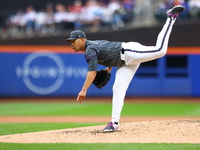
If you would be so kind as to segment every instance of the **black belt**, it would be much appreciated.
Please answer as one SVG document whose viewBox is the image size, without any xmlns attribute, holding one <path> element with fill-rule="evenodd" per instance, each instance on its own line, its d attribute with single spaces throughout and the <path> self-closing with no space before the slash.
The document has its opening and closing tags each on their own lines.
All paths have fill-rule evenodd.
<svg viewBox="0 0 200 150">
<path fill-rule="evenodd" d="M 121 48 L 121 52 L 123 55 L 125 51 L 124 48 Z M 125 64 L 125 61 L 123 60 L 121 60 L 122 64 Z"/>
<path fill-rule="evenodd" d="M 121 52 L 123 55 L 125 51 L 124 48 L 121 48 Z"/>
</svg>

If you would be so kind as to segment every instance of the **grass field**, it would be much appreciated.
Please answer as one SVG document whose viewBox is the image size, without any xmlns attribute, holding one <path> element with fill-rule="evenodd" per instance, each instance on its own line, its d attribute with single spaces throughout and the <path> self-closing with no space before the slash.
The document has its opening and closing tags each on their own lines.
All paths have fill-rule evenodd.
<svg viewBox="0 0 200 150">
<path fill-rule="evenodd" d="M 8 103 L 0 103 L 0 116 L 110 116 L 111 110 L 111 104 L 98 102 L 92 103 L 82 103 L 84 104 L 65 102 L 61 102 L 57 103 L 53 102 L 38 102 L 10 102 Z M 159 149 L 166 150 L 200 150 L 200 144 L 165 144 L 167 143 L 159 144 L 154 143 L 144 144 L 129 144 L 131 143 L 123 144 L 104 144 L 100 143 L 94 144 L 71 144 L 67 143 L 53 144 L 27 144 L 5 143 L 0 143 L 0 150 L 23 150 L 21 149 L 30 150 L 61 150 L 65 149 L 70 150 L 108 150 L 121 150 L 125 149 L 130 150 L 134 149 L 145 150 L 155 150 Z M 129 102 L 124 105 L 122 116 L 196 116 L 200 116 L 200 103 L 183 103 L 179 102 L 173 103 L 158 103 L 160 102 L 152 103 L 133 103 Z M 100 125 L 100 124 L 90 122 L 92 123 L 27 123 L 0 123 L 0 135 L 4 135 L 11 134 L 50 130 L 89 126 Z"/>
<path fill-rule="evenodd" d="M 58 144 L 13 144 L 15 143 L 9 144 L 5 143 L 1 143 L 0 145 L 2 150 L 198 150 L 200 149 L 200 145 L 194 144 L 155 144 L 157 143 L 142 144 L 138 143 L 134 144 L 128 143 L 130 144 L 100 144 L 68 144 L 64 143 Z"/>
<path fill-rule="evenodd" d="M 77 103 L 69 103 L 65 102 L 55 103 L 40 103 L 32 102 L 34 103 L 28 102 L 16 102 L 14 103 L 0 103 L 0 116 L 110 116 L 111 110 L 111 104 L 109 103 L 85 103 L 81 104 Z M 182 102 L 176 103 L 158 103 L 160 102 L 154 103 L 135 103 L 127 102 L 129 103 L 125 103 L 124 108 L 123 106 L 122 116 L 200 116 L 200 103 L 180 103 Z"/>
</svg>

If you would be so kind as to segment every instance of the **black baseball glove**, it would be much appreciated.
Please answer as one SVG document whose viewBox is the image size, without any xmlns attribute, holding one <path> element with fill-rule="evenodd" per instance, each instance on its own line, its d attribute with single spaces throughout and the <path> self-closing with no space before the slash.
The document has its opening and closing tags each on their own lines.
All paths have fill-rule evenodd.
<svg viewBox="0 0 200 150">
<path fill-rule="evenodd" d="M 106 85 L 110 79 L 111 75 L 110 73 L 109 73 L 105 70 L 100 70 L 99 72 L 98 70 L 95 78 L 93 82 L 93 83 L 96 87 L 100 89 Z"/>
</svg>

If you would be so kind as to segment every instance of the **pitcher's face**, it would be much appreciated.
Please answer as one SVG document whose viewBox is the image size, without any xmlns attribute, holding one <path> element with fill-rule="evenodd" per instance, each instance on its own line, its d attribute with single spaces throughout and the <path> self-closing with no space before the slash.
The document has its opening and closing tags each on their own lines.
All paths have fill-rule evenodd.
<svg viewBox="0 0 200 150">
<path fill-rule="evenodd" d="M 85 40 L 81 38 L 77 38 L 79 39 L 71 40 L 71 46 L 74 50 L 75 52 L 82 51 L 86 51 L 84 50 L 85 46 L 85 41 L 84 43 Z"/>
</svg>

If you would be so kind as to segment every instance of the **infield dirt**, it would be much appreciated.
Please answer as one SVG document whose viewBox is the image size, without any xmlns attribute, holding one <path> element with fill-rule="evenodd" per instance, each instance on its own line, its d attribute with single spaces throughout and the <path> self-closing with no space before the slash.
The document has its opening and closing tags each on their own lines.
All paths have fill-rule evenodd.
<svg viewBox="0 0 200 150">
<path fill-rule="evenodd" d="M 37 132 L 18 134 L 0 136 L 0 142 L 23 143 L 200 143 L 200 119 L 186 119 L 184 120 L 167 120 L 149 121 L 129 123 L 122 123 L 119 130 L 115 132 L 107 133 L 102 132 L 102 130 L 105 126 L 102 125 L 100 126 L 85 127 L 69 129 L 56 130 Z"/>
</svg>

